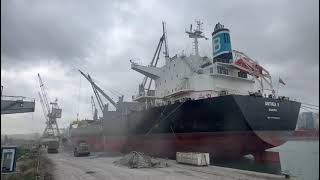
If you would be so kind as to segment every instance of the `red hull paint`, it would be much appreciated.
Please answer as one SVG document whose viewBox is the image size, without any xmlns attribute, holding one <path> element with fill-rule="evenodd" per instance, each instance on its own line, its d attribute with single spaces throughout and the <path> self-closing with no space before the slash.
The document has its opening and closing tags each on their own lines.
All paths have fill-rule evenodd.
<svg viewBox="0 0 320 180">
<path fill-rule="evenodd" d="M 123 148 L 128 141 L 126 136 L 99 136 L 91 135 L 93 136 L 81 137 L 71 137 L 71 143 L 74 144 L 78 144 L 78 142 L 82 141 L 86 141 L 88 144 L 91 151 L 102 151 L 119 152 L 123 150 Z"/>
<path fill-rule="evenodd" d="M 208 152 L 212 157 L 219 158 L 237 158 L 249 154 L 253 154 L 258 152 L 262 152 L 266 149 L 281 145 L 287 140 L 280 135 L 284 132 L 262 131 L 259 132 L 226 132 L 204 133 L 192 133 L 170 134 L 157 134 L 133 136 L 103 136 L 77 137 L 71 138 L 73 143 L 83 140 L 87 141 L 92 151 L 110 151 L 119 152 L 140 151 L 152 155 L 160 157 L 166 157 L 174 159 L 177 151 L 200 152 Z"/>
<path fill-rule="evenodd" d="M 286 141 L 273 138 L 273 143 L 268 143 L 263 140 L 257 136 L 254 132 L 223 132 L 221 133 L 192 133 L 188 134 L 186 133 L 182 134 L 158 135 L 140 136 L 130 137 L 129 140 L 128 147 L 129 151 L 134 150 L 145 152 L 157 156 L 164 157 L 175 158 L 175 153 L 179 151 L 196 152 L 208 152 L 212 157 L 219 158 L 237 158 L 245 155 L 263 151 L 266 149 L 281 145 Z M 266 136 L 271 132 L 268 132 L 263 135 Z"/>
<path fill-rule="evenodd" d="M 314 140 L 319 139 L 319 130 L 317 129 L 298 129 L 300 130 L 296 130 L 293 135 L 291 139 L 292 140 Z"/>
<path fill-rule="evenodd" d="M 254 153 L 253 155 L 256 161 L 261 162 L 267 162 L 280 163 L 280 157 L 279 152 L 264 151 L 266 152 L 262 152 Z"/>
</svg>

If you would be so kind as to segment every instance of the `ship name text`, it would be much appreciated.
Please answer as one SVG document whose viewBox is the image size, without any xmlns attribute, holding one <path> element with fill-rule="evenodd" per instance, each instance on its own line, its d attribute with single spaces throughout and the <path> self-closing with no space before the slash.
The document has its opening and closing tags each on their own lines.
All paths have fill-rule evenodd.
<svg viewBox="0 0 320 180">
<path fill-rule="evenodd" d="M 265 102 L 265 106 L 279 107 L 279 103 L 273 102 Z"/>
</svg>

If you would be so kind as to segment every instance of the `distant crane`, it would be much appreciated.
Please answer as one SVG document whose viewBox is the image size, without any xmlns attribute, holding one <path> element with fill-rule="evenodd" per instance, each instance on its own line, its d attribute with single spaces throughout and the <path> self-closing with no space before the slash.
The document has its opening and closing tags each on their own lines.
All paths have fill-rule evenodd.
<svg viewBox="0 0 320 180">
<path fill-rule="evenodd" d="M 38 76 L 41 92 L 39 92 L 39 96 L 40 100 L 44 115 L 46 119 L 46 126 L 42 136 L 43 138 L 52 137 L 56 137 L 60 138 L 60 133 L 57 121 L 57 118 L 61 118 L 62 109 L 58 107 L 57 98 L 54 102 L 50 102 L 49 104 L 48 96 L 46 90 L 46 89 L 39 73 L 38 72 Z M 51 109 L 50 107 L 51 104 Z"/>
</svg>

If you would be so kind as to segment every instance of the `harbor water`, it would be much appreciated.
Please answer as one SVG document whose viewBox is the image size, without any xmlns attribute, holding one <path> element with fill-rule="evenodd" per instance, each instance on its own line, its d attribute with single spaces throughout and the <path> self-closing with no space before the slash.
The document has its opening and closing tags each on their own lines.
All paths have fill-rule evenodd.
<svg viewBox="0 0 320 180">
<path fill-rule="evenodd" d="M 279 152 L 280 158 L 280 163 L 259 163 L 254 161 L 252 157 L 246 157 L 240 160 L 234 161 L 220 161 L 212 162 L 213 165 L 215 165 L 253 171 L 277 174 L 285 173 L 290 175 L 292 179 L 303 180 L 319 180 L 319 140 L 306 140 L 304 141 L 301 140 L 297 141 L 289 141 L 282 145 L 268 150 L 269 151 Z"/>
</svg>

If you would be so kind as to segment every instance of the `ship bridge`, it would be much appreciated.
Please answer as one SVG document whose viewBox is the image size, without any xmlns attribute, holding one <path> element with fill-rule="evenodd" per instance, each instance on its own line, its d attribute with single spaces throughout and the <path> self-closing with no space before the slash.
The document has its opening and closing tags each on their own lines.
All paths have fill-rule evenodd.
<svg viewBox="0 0 320 180">
<path fill-rule="evenodd" d="M 133 100 L 152 105 L 161 105 L 178 101 L 193 100 L 201 99 L 231 94 L 240 95 L 248 95 L 260 89 L 262 94 L 266 90 L 265 83 L 273 90 L 271 79 L 269 72 L 253 60 L 241 52 L 237 51 L 231 49 L 230 31 L 219 23 L 216 25 L 212 34 L 212 58 L 200 55 L 198 47 L 199 39 L 209 40 L 202 34 L 201 21 L 196 21 L 197 26 L 194 31 L 190 25 L 190 30 L 185 31 L 189 38 L 193 39 L 193 46 L 194 50 L 193 54 L 186 56 L 184 53 L 170 57 L 165 48 L 165 64 L 160 67 L 156 67 L 159 58 L 159 54 L 162 44 L 166 39 L 165 31 L 160 39 L 159 43 L 151 63 L 147 66 L 143 66 L 131 61 L 131 68 L 145 76 L 143 82 L 139 84 L 138 95 L 133 96 Z M 154 90 L 150 89 L 152 81 L 154 84 Z M 147 79 L 151 80 L 147 84 Z"/>
</svg>

